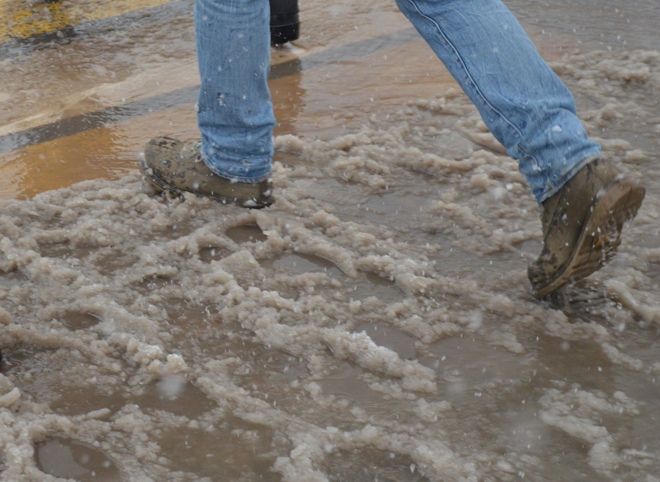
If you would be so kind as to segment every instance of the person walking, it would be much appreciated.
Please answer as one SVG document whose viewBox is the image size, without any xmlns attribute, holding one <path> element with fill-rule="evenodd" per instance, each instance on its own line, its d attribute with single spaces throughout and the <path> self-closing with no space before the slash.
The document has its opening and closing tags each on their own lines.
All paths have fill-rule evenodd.
<svg viewBox="0 0 660 482">
<path fill-rule="evenodd" d="M 518 163 L 535 198 L 542 207 L 543 249 L 537 259 L 530 264 L 528 274 L 534 294 L 541 298 L 600 269 L 613 255 L 620 243 L 623 224 L 637 214 L 645 195 L 645 189 L 637 183 L 624 177 L 616 165 L 603 158 L 600 145 L 589 138 L 577 115 L 573 95 L 545 62 L 516 18 L 500 0 L 397 0 L 397 5 L 433 50 L 477 108 L 488 129 Z M 198 59 L 201 82 L 197 117 L 202 139 L 198 142 L 159 137 L 148 142 L 140 166 L 145 179 L 159 191 L 188 192 L 249 208 L 265 208 L 274 202 L 270 178 L 275 119 L 267 81 L 270 63 L 269 0 L 197 0 L 194 16 Z"/>
</svg>

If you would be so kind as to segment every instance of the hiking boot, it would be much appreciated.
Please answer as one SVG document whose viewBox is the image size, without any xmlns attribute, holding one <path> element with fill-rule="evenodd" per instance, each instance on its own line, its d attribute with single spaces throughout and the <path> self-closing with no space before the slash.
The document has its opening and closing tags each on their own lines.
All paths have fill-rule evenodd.
<svg viewBox="0 0 660 482">
<path fill-rule="evenodd" d="M 259 209 L 271 205 L 273 201 L 271 194 L 272 188 L 270 179 L 257 183 L 234 182 L 219 176 L 212 172 L 203 161 L 200 150 L 200 143 L 191 141 L 180 141 L 166 137 L 159 137 L 149 141 L 146 147 L 144 156 L 140 161 L 140 167 L 144 180 L 148 183 L 158 192 L 166 191 L 180 195 L 186 192 L 216 200 L 224 204 L 233 203 L 242 207 Z"/>
<path fill-rule="evenodd" d="M 541 215 L 544 241 L 542 253 L 528 268 L 528 274 L 535 296 L 542 298 L 568 283 L 583 279 L 599 269 L 612 258 L 621 241 L 620 237 L 623 224 L 635 216 L 645 196 L 645 189 L 634 182 L 626 179 L 612 163 L 599 159 L 585 166 L 554 195 L 542 204 L 543 211 Z"/>
</svg>

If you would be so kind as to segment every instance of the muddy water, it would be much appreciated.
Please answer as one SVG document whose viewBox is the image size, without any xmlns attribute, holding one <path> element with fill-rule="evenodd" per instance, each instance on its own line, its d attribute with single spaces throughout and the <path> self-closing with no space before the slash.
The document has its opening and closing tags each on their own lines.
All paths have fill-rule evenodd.
<svg viewBox="0 0 660 482">
<path fill-rule="evenodd" d="M 247 212 L 198 199 L 159 199 L 145 193 L 132 161 L 145 137 L 162 133 L 194 136 L 191 106 L 184 103 L 69 137 L 1 154 L 6 196 L 30 199 L 3 201 L 0 217 L 0 347 L 5 355 L 0 374 L 0 472 L 2 480 L 227 480 L 246 481 L 627 480 L 654 481 L 660 472 L 658 352 L 660 262 L 658 180 L 658 38 L 649 21 L 655 5 L 648 2 L 512 3 L 576 97 L 589 131 L 603 140 L 606 153 L 648 186 L 647 200 L 613 263 L 584 283 L 569 289 L 561 307 L 538 303 L 529 295 L 524 269 L 540 248 L 538 212 L 516 167 L 482 129 L 475 111 L 387 1 L 363 4 L 308 2 L 307 34 L 297 47 L 275 52 L 274 59 L 301 56 L 292 74 L 271 81 L 280 120 L 274 178 L 278 202 L 267 211 Z M 158 92 L 192 86 L 189 24 L 176 23 L 181 35 L 169 40 L 155 25 L 145 32 L 123 32 L 122 55 L 103 57 L 102 86 L 95 85 L 82 60 L 65 75 L 89 95 L 63 101 L 72 116 Z M 12 96 L 3 121 L 7 133 L 40 124 L 30 116 L 52 114 L 41 99 L 57 100 L 57 84 L 41 84 L 28 75 L 21 103 Z M 93 56 L 95 46 L 77 43 L 34 52 L 33 62 L 75 54 Z M 42 173 L 55 153 L 61 161 L 56 182 L 90 181 L 33 195 L 53 185 Z M 8 74 L 18 78 L 37 66 L 24 59 L 3 62 Z M 98 148 L 92 156 L 76 142 L 83 137 Z M 117 48 L 119 32 L 100 39 Z M 630 25 L 616 44 L 621 17 Z"/>
</svg>

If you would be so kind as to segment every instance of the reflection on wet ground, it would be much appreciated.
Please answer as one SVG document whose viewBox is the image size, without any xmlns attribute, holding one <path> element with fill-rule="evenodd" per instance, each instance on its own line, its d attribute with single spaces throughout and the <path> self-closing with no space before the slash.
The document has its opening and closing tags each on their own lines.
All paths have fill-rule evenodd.
<svg viewBox="0 0 660 482">
<path fill-rule="evenodd" d="M 240 245 L 245 243 L 262 242 L 266 241 L 267 237 L 259 227 L 257 224 L 247 224 L 234 227 L 227 230 L 226 234 L 231 240 Z"/>
<path fill-rule="evenodd" d="M 322 272 L 331 278 L 338 279 L 341 275 L 341 271 L 331 262 L 321 257 L 313 255 L 297 254 L 291 254 L 282 256 L 273 262 L 273 267 L 277 269 L 287 271 L 296 274 L 303 274 L 313 272 Z"/>
<path fill-rule="evenodd" d="M 122 478 L 120 471 L 115 463 L 96 448 L 88 444 L 68 440 L 56 439 L 51 439 L 36 446 L 36 458 L 38 466 L 44 473 L 61 478 L 71 478 L 78 481 L 87 482 L 102 480 L 110 482 L 120 482 Z"/>
<path fill-rule="evenodd" d="M 619 255 L 606 270 L 543 304 L 527 293 L 526 265 L 541 249 L 536 208 L 516 168 L 482 126 L 472 108 L 391 2 L 305 3 L 303 38 L 294 46 L 273 50 L 271 85 L 278 120 L 275 165 L 276 206 L 262 212 L 242 212 L 198 199 L 170 200 L 145 196 L 134 166 L 145 140 L 154 135 L 197 136 L 193 107 L 197 89 L 190 1 L 61 2 L 70 19 L 54 16 L 50 26 L 61 29 L 26 41 L 13 30 L 0 30 L 0 106 L 0 197 L 15 200 L 2 204 L 0 254 L 0 474 L 8 480 L 42 480 L 47 476 L 77 480 L 332 480 L 647 480 L 660 470 L 658 352 L 660 310 L 655 294 L 659 279 L 657 141 L 658 42 L 653 0 L 627 2 L 509 2 L 576 96 L 589 130 L 604 139 L 605 152 L 646 183 L 648 198 Z M 25 7 L 8 0 L 0 3 L 3 12 Z M 100 179 L 59 191 L 40 193 L 90 179 Z"/>
<path fill-rule="evenodd" d="M 73 331 L 89 329 L 101 321 L 98 317 L 92 314 L 88 313 L 84 313 L 73 311 L 64 314 L 62 318 L 62 322 L 64 326 Z"/>
<path fill-rule="evenodd" d="M 275 482 L 282 480 L 281 474 L 273 473 L 271 468 L 275 460 L 275 455 L 271 452 L 272 436 L 261 426 L 247 423 L 232 417 L 217 426 L 183 431 L 173 430 L 164 432 L 159 441 L 165 456 L 174 461 L 170 465 L 171 471 L 183 471 L 197 474 L 200 477 L 207 477 L 212 480 L 227 480 L 244 481 L 261 480 Z"/>
</svg>

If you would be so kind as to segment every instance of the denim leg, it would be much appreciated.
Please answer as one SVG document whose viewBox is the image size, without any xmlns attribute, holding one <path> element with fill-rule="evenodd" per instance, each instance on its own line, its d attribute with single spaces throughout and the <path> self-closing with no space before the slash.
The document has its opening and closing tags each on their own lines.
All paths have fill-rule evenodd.
<svg viewBox="0 0 660 482">
<path fill-rule="evenodd" d="M 505 147 L 510 156 L 519 161 L 520 171 L 525 175 L 534 195 L 539 203 L 549 198 L 584 165 L 600 155 L 601 146 L 589 139 L 583 125 L 576 116 L 575 102 L 570 92 L 540 56 L 528 35 L 510 11 L 498 0 L 397 0 L 397 4 L 445 65 L 478 109 L 485 123 L 492 133 Z"/>
<path fill-rule="evenodd" d="M 213 172 L 225 178 L 239 182 L 259 182 L 270 176 L 273 151 L 272 133 L 275 121 L 269 88 L 267 83 L 270 64 L 270 13 L 268 0 L 196 0 L 195 23 L 198 59 L 201 83 L 198 105 L 198 121 L 202 142 L 202 155 L 206 163 Z"/>
</svg>

